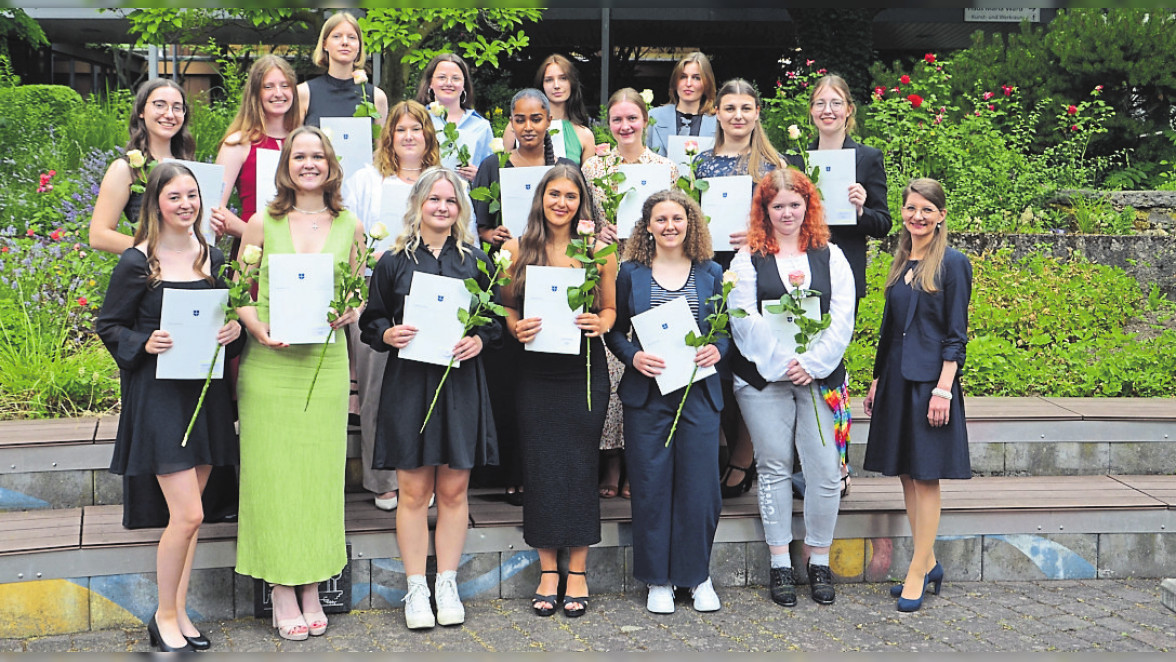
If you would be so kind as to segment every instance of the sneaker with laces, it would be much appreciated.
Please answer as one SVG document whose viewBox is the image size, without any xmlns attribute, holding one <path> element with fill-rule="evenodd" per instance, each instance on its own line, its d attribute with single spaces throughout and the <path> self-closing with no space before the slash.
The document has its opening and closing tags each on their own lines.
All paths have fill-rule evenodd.
<svg viewBox="0 0 1176 662">
<path fill-rule="evenodd" d="M 668 585 L 649 585 L 647 597 L 647 610 L 653 613 L 664 614 L 669 614 L 675 612 L 674 592 L 672 586 Z"/>
<path fill-rule="evenodd" d="M 434 627 L 436 623 L 430 602 L 430 591 L 425 583 L 408 582 L 408 591 L 404 598 L 406 626 L 410 629 L 426 629 Z"/>
<path fill-rule="evenodd" d="M 705 581 L 692 589 L 693 602 L 693 606 L 696 611 L 703 612 L 709 612 L 718 611 L 721 607 L 720 601 L 714 590 L 711 578 L 708 577 Z"/>
<path fill-rule="evenodd" d="M 456 582 L 456 571 L 446 571 L 438 575 L 435 587 L 437 610 L 436 619 L 438 624 L 445 626 L 458 625 L 464 623 L 465 611 L 461 602 Z"/>
<path fill-rule="evenodd" d="M 819 604 L 833 604 L 835 600 L 835 589 L 833 583 L 833 577 L 830 567 L 826 565 L 818 565 L 808 564 L 806 567 L 809 579 L 812 599 Z"/>
</svg>

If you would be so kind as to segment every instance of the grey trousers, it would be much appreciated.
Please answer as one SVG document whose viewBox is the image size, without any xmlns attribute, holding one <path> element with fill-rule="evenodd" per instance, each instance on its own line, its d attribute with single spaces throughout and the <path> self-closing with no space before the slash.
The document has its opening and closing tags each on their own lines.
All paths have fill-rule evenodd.
<svg viewBox="0 0 1176 662">
<path fill-rule="evenodd" d="M 804 502 L 805 543 L 812 547 L 826 547 L 831 545 L 839 507 L 840 493 L 840 457 L 834 442 L 832 412 L 820 397 L 818 385 L 796 386 L 787 381 L 769 383 L 761 392 L 750 385 L 736 386 L 735 394 L 754 447 L 758 480 L 759 507 L 767 545 L 786 546 L 793 540 L 792 523 L 793 500 L 792 485 L 794 446 L 803 466 L 806 479 Z M 821 429 L 825 440 L 822 445 Z"/>
<path fill-rule="evenodd" d="M 358 396 L 360 405 L 361 437 L 361 457 L 363 476 L 363 488 L 377 495 L 399 489 L 395 470 L 376 470 L 371 468 L 373 459 L 375 438 L 382 384 L 388 353 L 377 352 L 360 340 L 358 324 L 350 324 L 348 330 L 354 351 L 352 355 L 358 384 Z"/>
</svg>

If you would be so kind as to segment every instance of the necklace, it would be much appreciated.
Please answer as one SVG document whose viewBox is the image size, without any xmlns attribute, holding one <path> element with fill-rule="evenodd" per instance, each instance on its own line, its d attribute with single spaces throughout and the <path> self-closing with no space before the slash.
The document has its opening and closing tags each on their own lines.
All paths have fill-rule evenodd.
<svg viewBox="0 0 1176 662">
<path fill-rule="evenodd" d="M 328 210 L 328 205 L 318 210 L 311 211 L 302 209 L 295 205 L 291 205 L 294 210 L 306 215 L 315 216 Z M 317 218 L 312 218 L 311 228 L 313 232 L 319 229 Z"/>
<path fill-rule="evenodd" d="M 419 171 L 423 169 L 421 167 L 415 168 L 402 167 L 404 166 L 400 167 L 401 170 L 414 171 Z"/>
</svg>

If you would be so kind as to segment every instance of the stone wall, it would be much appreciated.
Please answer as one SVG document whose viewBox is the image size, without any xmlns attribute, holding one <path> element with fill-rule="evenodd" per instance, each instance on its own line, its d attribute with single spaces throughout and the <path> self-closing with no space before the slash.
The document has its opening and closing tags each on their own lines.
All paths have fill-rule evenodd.
<svg viewBox="0 0 1176 662">
<path fill-rule="evenodd" d="M 1137 222 L 1147 222 L 1145 231 L 1168 235 L 1176 234 L 1176 191 L 1158 191 L 1148 190 L 1107 192 L 1086 190 L 1060 190 L 1054 202 L 1068 205 L 1071 197 L 1078 196 L 1093 198 L 1107 195 L 1111 206 L 1116 211 L 1120 211 L 1128 205 L 1137 210 Z"/>
<path fill-rule="evenodd" d="M 953 232 L 949 237 L 950 244 L 961 251 L 973 255 L 1008 247 L 1015 258 L 1042 253 L 1064 261 L 1076 253 L 1095 263 L 1122 268 L 1136 279 L 1146 293 L 1154 282 L 1170 300 L 1176 301 L 1176 236 L 1155 234 L 1139 235 L 1014 234 Z M 898 235 L 893 234 L 880 241 L 879 248 L 883 251 L 892 252 Z"/>
</svg>

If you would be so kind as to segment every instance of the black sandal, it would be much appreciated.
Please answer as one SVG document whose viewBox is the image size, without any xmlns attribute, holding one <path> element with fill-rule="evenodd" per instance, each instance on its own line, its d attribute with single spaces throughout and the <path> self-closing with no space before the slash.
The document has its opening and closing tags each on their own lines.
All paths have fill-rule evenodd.
<svg viewBox="0 0 1176 662">
<path fill-rule="evenodd" d="M 588 596 L 578 597 L 566 595 L 566 592 L 562 602 L 563 614 L 569 618 L 576 618 L 581 616 L 586 612 L 589 602 Z M 586 571 L 570 571 L 569 569 L 568 574 L 586 576 Z M 578 603 L 582 606 L 574 609 L 569 608 L 569 604 Z"/>
<path fill-rule="evenodd" d="M 721 480 L 721 497 L 726 498 L 738 497 L 748 492 L 755 477 L 753 466 L 742 467 L 732 464 L 728 464 L 726 470 Z M 728 484 L 727 480 L 734 469 L 743 472 L 744 476 L 740 482 L 733 484 Z"/>
<path fill-rule="evenodd" d="M 537 615 L 543 617 L 550 617 L 555 613 L 557 602 L 557 595 L 541 595 L 536 592 L 533 597 L 532 602 L 532 608 Z M 541 570 L 541 575 L 551 573 L 559 575 L 559 570 Z M 552 606 L 548 608 L 537 606 L 544 602 L 551 604 Z"/>
</svg>

